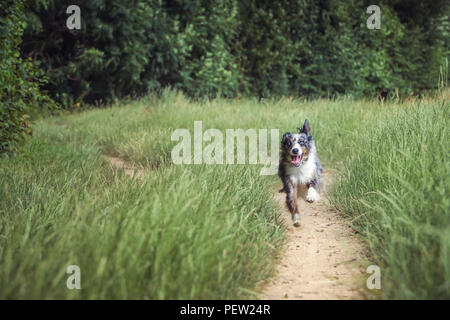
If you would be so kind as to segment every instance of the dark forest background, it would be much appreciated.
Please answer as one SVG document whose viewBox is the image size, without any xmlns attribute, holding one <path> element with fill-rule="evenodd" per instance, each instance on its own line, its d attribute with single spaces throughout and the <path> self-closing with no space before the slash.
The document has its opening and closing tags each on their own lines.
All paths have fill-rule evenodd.
<svg viewBox="0 0 450 320">
<path fill-rule="evenodd" d="M 100 0 L 30 0 L 25 16 L 27 24 L 21 47 L 22 55 L 38 60 L 49 77 L 47 88 L 53 97 L 64 104 L 70 105 L 75 101 L 95 102 L 101 100 L 106 102 L 129 95 L 140 95 L 169 86 L 181 90 L 191 97 L 203 97 L 247 95 L 262 97 L 291 95 L 298 96 L 328 96 L 336 94 L 375 95 L 380 90 L 394 92 L 396 88 L 400 93 L 419 92 L 436 87 L 439 70 L 449 52 L 450 37 L 449 28 L 448 0 L 422 1 L 413 0 L 375 1 L 290 0 L 286 1 L 249 0 L 245 1 L 177 0 L 166 1 Z M 66 25 L 66 8 L 73 3 L 81 7 L 82 30 L 67 30 Z M 369 14 L 365 11 L 372 3 L 381 7 L 381 30 L 370 30 L 365 26 Z"/>
</svg>

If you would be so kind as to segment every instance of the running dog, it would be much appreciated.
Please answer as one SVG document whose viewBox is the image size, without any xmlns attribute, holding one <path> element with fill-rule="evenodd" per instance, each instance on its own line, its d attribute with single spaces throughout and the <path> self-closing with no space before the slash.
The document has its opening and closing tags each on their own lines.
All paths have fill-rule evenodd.
<svg viewBox="0 0 450 320">
<path fill-rule="evenodd" d="M 278 175 L 283 183 L 283 187 L 279 192 L 286 192 L 286 204 L 292 216 L 293 223 L 296 227 L 300 226 L 300 218 L 298 202 L 298 196 L 304 197 L 306 201 L 311 202 L 320 200 L 319 190 L 321 182 L 322 168 L 318 156 L 315 144 L 311 132 L 311 128 L 308 120 L 306 119 L 303 126 L 298 133 L 286 133 L 282 136 L 280 161 L 278 171 Z"/>
</svg>

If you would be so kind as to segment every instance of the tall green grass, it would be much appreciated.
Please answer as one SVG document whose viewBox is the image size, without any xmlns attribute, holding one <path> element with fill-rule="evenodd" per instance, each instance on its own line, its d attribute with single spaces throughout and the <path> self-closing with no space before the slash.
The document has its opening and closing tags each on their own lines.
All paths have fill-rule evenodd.
<svg viewBox="0 0 450 320">
<path fill-rule="evenodd" d="M 278 128 L 280 132 L 296 130 L 307 117 L 310 121 L 321 159 L 326 167 L 340 170 L 342 174 L 331 197 L 332 203 L 343 212 L 361 233 L 369 249 L 369 260 L 381 266 L 384 297 L 390 298 L 449 297 L 449 257 L 448 136 L 447 132 L 448 102 L 425 102 L 411 107 L 398 103 L 385 104 L 349 98 L 334 100 L 282 100 L 258 102 L 252 99 L 191 102 L 179 94 L 167 90 L 159 100 L 148 98 L 111 107 L 41 119 L 35 126 L 35 135 L 27 144 L 23 153 L 0 159 L 0 298 L 100 298 L 197 299 L 254 297 L 257 283 L 272 274 L 284 237 L 277 206 L 270 197 L 279 181 L 276 176 L 259 176 L 259 165 L 172 165 L 170 153 L 175 143 L 169 138 L 174 129 L 186 128 L 193 132 L 193 120 L 203 120 L 203 129 L 256 128 Z M 146 172 L 142 179 L 131 179 L 104 159 L 103 154 L 123 157 Z M 65 268 L 72 263 L 81 267 L 81 290 L 67 290 Z"/>
<path fill-rule="evenodd" d="M 269 191 L 267 181 L 262 181 L 255 168 L 196 166 L 189 168 L 170 166 L 149 172 L 142 180 L 130 179 L 120 171 L 111 169 L 94 147 L 77 148 L 72 145 L 56 145 L 50 140 L 35 140 L 29 144 L 26 151 L 30 156 L 15 157 L 0 166 L 1 184 L 1 213 L 2 231 L 0 241 L 1 270 L 0 275 L 0 298 L 147 298 L 151 299 L 204 298 L 225 298 L 248 297 L 257 282 L 270 274 L 272 268 L 270 257 L 283 238 L 274 204 L 266 196 Z M 69 291 L 66 287 L 66 267 L 73 264 L 80 266 L 82 290 Z"/>
<path fill-rule="evenodd" d="M 193 125 L 172 106 L 174 114 L 166 113 L 170 106 L 162 106 L 153 112 L 142 102 L 125 108 L 117 107 L 46 119 L 37 124 L 35 137 L 27 144 L 23 154 L 1 159 L 0 165 L 0 298 L 71 298 L 202 299 L 255 297 L 254 289 L 258 282 L 267 278 L 274 270 L 274 259 L 283 241 L 283 230 L 277 207 L 267 195 L 271 193 L 271 181 L 259 175 L 259 168 L 255 166 L 219 165 L 176 166 L 169 163 L 170 133 L 174 128 Z M 148 170 L 142 179 L 130 179 L 120 170 L 112 168 L 102 157 L 102 153 L 127 157 L 137 165 L 146 165 Z M 81 290 L 67 290 L 66 285 L 66 267 L 73 264 L 81 268 Z M 185 116 L 189 113 L 188 106 L 183 106 Z"/>
<path fill-rule="evenodd" d="M 450 184 L 450 168 L 449 161 L 450 141 L 448 120 L 450 119 L 449 104 L 448 102 L 420 103 L 407 108 L 395 108 L 389 112 L 389 116 L 381 121 L 376 119 L 367 130 L 361 130 L 357 141 L 348 154 L 342 178 L 336 185 L 332 196 L 333 204 L 348 216 L 367 242 L 375 263 L 380 264 L 385 293 L 386 297 L 408 299 L 450 299 L 450 200 L 448 188 Z"/>
</svg>

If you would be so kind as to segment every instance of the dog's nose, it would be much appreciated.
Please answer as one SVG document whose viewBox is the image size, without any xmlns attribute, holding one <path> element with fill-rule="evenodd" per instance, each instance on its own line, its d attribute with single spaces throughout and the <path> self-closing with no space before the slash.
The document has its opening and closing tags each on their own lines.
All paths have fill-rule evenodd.
<svg viewBox="0 0 450 320">
<path fill-rule="evenodd" d="M 293 148 L 295 149 L 292 149 L 293 154 L 298 154 L 299 150 L 298 148 Z"/>
</svg>

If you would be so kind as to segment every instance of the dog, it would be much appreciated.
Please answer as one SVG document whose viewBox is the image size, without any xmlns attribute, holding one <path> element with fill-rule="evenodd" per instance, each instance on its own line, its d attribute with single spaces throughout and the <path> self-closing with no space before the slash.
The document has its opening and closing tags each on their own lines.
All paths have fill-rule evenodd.
<svg viewBox="0 0 450 320">
<path fill-rule="evenodd" d="M 283 135 L 281 142 L 281 151 L 278 175 L 283 183 L 283 187 L 280 192 L 286 192 L 286 204 L 292 216 L 293 225 L 297 227 L 300 226 L 300 215 L 298 203 L 298 198 L 301 194 L 307 202 L 312 202 L 320 200 L 319 192 L 321 185 L 322 167 L 319 159 L 308 119 L 306 119 L 301 129 L 299 128 L 297 133 L 292 133 L 288 132 Z"/>
</svg>

